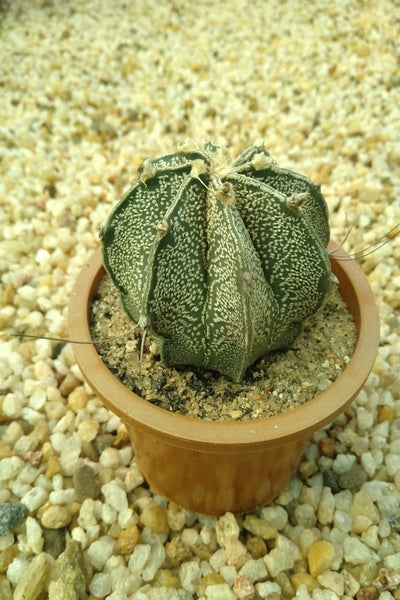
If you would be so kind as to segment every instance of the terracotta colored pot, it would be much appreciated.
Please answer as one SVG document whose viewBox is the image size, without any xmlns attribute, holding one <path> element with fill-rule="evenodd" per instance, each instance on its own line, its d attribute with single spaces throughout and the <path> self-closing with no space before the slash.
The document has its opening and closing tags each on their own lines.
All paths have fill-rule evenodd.
<svg viewBox="0 0 400 600">
<path fill-rule="evenodd" d="M 362 387 L 373 365 L 379 341 L 379 320 L 377 308 L 367 279 L 354 261 L 332 261 L 332 269 L 340 281 L 339 289 L 356 323 L 358 334 L 355 352 L 346 368 L 329 388 L 304 405 L 278 416 L 243 422 L 211 422 L 172 413 L 153 405 L 127 389 L 103 364 L 94 345 L 73 345 L 76 359 L 87 382 L 105 405 L 125 422 L 135 451 L 137 463 L 146 480 L 155 491 L 182 506 L 196 512 L 213 515 L 222 514 L 227 511 L 246 512 L 268 503 L 281 492 L 289 481 L 299 462 L 302 453 L 313 432 L 332 421 L 356 396 Z M 97 249 L 81 272 L 73 291 L 69 306 L 69 334 L 72 339 L 91 340 L 88 317 L 92 298 L 105 272 L 102 263 L 101 250 Z M 336 256 L 347 256 L 340 250 Z M 331 241 L 330 250 L 336 246 Z"/>
</svg>

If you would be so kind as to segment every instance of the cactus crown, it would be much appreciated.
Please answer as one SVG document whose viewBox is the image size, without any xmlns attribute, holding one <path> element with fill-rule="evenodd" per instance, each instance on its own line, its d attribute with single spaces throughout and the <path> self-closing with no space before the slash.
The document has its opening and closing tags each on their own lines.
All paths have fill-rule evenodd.
<svg viewBox="0 0 400 600">
<path fill-rule="evenodd" d="M 300 174 L 278 166 L 261 144 L 252 146 L 232 162 L 226 150 L 209 141 L 202 150 L 189 141 L 176 153 L 144 161 L 138 180 L 114 208 L 100 233 L 104 264 L 121 295 L 124 307 L 130 318 L 154 337 L 159 345 L 161 356 L 167 364 L 186 364 L 214 369 L 236 381 L 240 381 L 249 365 L 269 351 L 291 346 L 301 330 L 303 321 L 320 307 L 326 296 L 332 276 L 326 247 L 329 240 L 329 229 L 327 205 L 319 187 Z"/>
</svg>

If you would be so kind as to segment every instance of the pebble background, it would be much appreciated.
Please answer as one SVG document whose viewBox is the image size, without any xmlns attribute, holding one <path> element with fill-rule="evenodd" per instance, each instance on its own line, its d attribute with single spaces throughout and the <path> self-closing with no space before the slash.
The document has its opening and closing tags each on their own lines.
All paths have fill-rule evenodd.
<svg viewBox="0 0 400 600">
<path fill-rule="evenodd" d="M 0 5 L 0 209 L 1 329 L 67 337 L 66 318 L 68 298 L 79 270 L 98 243 L 97 232 L 113 204 L 129 186 L 144 158 L 174 150 L 187 136 L 201 142 L 210 136 L 236 154 L 262 136 L 276 161 L 320 181 L 330 206 L 333 237 L 343 239 L 349 223 L 356 222 L 345 248 L 358 253 L 400 221 L 400 4 L 394 1 L 316 0 L 312 5 L 298 0 L 167 1 L 77 0 L 1 0 Z M 301 600 L 400 599 L 400 239 L 392 235 L 388 244 L 360 261 L 377 297 L 382 322 L 380 352 L 368 382 L 353 405 L 328 428 L 314 436 L 290 485 L 271 505 L 252 514 L 215 519 L 196 516 L 154 495 L 142 480 L 122 423 L 105 409 L 83 382 L 70 345 L 2 337 L 0 348 L 0 598 L 19 600 L 105 598 L 112 600 L 216 600 L 297 598 Z"/>
</svg>

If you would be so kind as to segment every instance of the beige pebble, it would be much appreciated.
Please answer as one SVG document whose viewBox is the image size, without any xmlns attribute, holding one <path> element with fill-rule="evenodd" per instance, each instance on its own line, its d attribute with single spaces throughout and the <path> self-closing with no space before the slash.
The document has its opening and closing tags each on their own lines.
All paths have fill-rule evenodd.
<svg viewBox="0 0 400 600">
<path fill-rule="evenodd" d="M 380 523 L 380 516 L 378 510 L 373 501 L 370 495 L 367 490 L 362 489 L 353 496 L 353 501 L 349 511 L 352 516 L 362 515 L 368 517 L 374 523 Z"/>
<path fill-rule="evenodd" d="M 18 546 L 15 544 L 9 546 L 0 552 L 0 574 L 5 574 L 9 565 L 19 553 Z"/>
<path fill-rule="evenodd" d="M 352 518 L 351 526 L 351 530 L 353 533 L 360 534 L 367 530 L 372 524 L 372 520 L 364 515 L 357 515 Z"/>
<path fill-rule="evenodd" d="M 68 398 L 68 404 L 71 409 L 75 412 L 81 410 L 86 407 L 87 401 L 88 399 L 87 394 L 83 386 L 78 386 L 69 393 Z"/>
<path fill-rule="evenodd" d="M 204 560 L 209 561 L 212 554 L 210 547 L 205 544 L 199 543 L 201 544 L 197 544 L 190 546 L 190 548 L 194 555 L 198 556 L 201 560 Z"/>
<path fill-rule="evenodd" d="M 243 524 L 244 528 L 246 529 L 255 536 L 257 536 L 267 540 L 275 539 L 277 535 L 277 530 L 275 526 L 271 523 L 254 515 L 248 514 L 245 518 Z"/>
<path fill-rule="evenodd" d="M 156 574 L 155 579 L 161 586 L 168 588 L 173 588 L 177 589 L 181 588 L 181 583 L 179 578 L 177 575 L 173 574 L 171 570 L 163 568 L 158 570 Z"/>
<path fill-rule="evenodd" d="M 225 583 L 225 581 L 219 573 L 213 572 L 200 579 L 196 587 L 196 593 L 198 597 L 202 597 L 205 595 L 205 591 L 208 586 L 216 585 Z"/>
<path fill-rule="evenodd" d="M 225 547 L 227 558 L 228 565 L 232 565 L 239 569 L 243 566 L 246 561 L 247 557 L 247 549 L 245 545 L 237 538 L 232 536 L 225 541 Z"/>
<path fill-rule="evenodd" d="M 2 440 L 0 440 L 0 460 L 4 458 L 8 458 L 14 455 L 14 453 L 11 447 L 6 441 Z"/>
<path fill-rule="evenodd" d="M 12 421 L 8 426 L 6 430 L 6 434 L 3 436 L 6 442 L 13 446 L 20 438 L 24 436 L 24 431 L 21 425 L 16 421 Z M 1 423 L 1 418 L 0 421 Z"/>
<path fill-rule="evenodd" d="M 299 572 L 292 575 L 291 580 L 292 585 L 296 591 L 301 585 L 305 585 L 307 589 L 310 593 L 315 589 L 319 587 L 317 581 L 309 573 L 303 572 Z"/>
<path fill-rule="evenodd" d="M 42 553 L 35 556 L 31 561 L 22 575 L 14 591 L 13 600 L 34 600 L 39 597 L 46 588 L 47 581 L 50 569 L 50 565 L 46 554 Z"/>
<path fill-rule="evenodd" d="M 44 409 L 45 409 L 46 415 L 49 419 L 59 420 L 63 417 L 66 411 L 65 406 L 61 400 L 52 400 L 47 402 L 46 403 Z"/>
<path fill-rule="evenodd" d="M 68 397 L 71 392 L 78 386 L 82 384 L 81 383 L 75 376 L 72 372 L 68 372 L 64 379 L 63 380 L 60 384 L 59 389 L 61 393 L 64 397 Z"/>
<path fill-rule="evenodd" d="M 246 546 L 248 551 L 254 560 L 263 557 L 267 552 L 267 547 L 264 541 L 261 537 L 257 536 L 250 536 L 246 542 Z"/>
<path fill-rule="evenodd" d="M 51 505 L 45 510 L 41 516 L 41 522 L 44 527 L 52 529 L 60 529 L 67 526 L 71 520 L 71 514 L 65 506 L 57 505 Z"/>
<path fill-rule="evenodd" d="M 307 554 L 309 569 L 312 577 L 316 577 L 318 575 L 324 570 L 328 568 L 335 557 L 335 551 L 333 546 L 330 542 L 323 540 L 318 540 L 311 545 L 308 551 L 308 556 Z"/>
<path fill-rule="evenodd" d="M 47 423 L 44 419 L 40 419 L 36 424 L 32 432 L 32 437 L 38 442 L 42 444 L 48 439 L 49 435 L 49 428 Z"/>
<path fill-rule="evenodd" d="M 140 538 L 140 533 L 139 529 L 136 524 L 126 529 L 122 530 L 119 536 L 116 550 L 118 554 L 126 555 L 132 553 Z"/>
<path fill-rule="evenodd" d="M 20 346 L 20 350 L 22 355 L 27 361 L 31 362 L 36 353 L 36 346 L 34 342 L 33 341 L 29 341 L 27 342 L 23 342 Z"/>
<path fill-rule="evenodd" d="M 116 448 L 108 447 L 103 450 L 99 459 L 100 464 L 104 467 L 114 469 L 121 465 L 121 456 L 119 452 Z"/>
<path fill-rule="evenodd" d="M 336 593 L 340 597 L 342 597 L 344 593 L 344 576 L 340 573 L 326 569 L 321 574 L 317 576 L 317 580 L 323 588 L 329 589 Z"/>
<path fill-rule="evenodd" d="M 50 456 L 48 461 L 46 470 L 45 475 L 47 479 L 52 479 L 53 476 L 61 472 L 61 466 L 58 457 L 55 455 L 51 456 Z"/>
<path fill-rule="evenodd" d="M 218 520 L 215 529 L 218 542 L 221 547 L 224 547 L 227 539 L 233 537 L 239 538 L 240 529 L 235 517 L 232 513 L 228 512 L 221 516 Z"/>
<path fill-rule="evenodd" d="M 178 536 L 167 543 L 166 548 L 166 557 L 168 562 L 171 567 L 175 567 L 192 558 L 193 554 L 191 549 L 183 543 L 182 539 Z"/>
<path fill-rule="evenodd" d="M 171 502 L 167 510 L 167 518 L 169 527 L 173 531 L 180 531 L 185 526 L 185 522 L 186 518 L 184 510 L 178 506 L 172 503 Z"/>
<path fill-rule="evenodd" d="M 129 434 L 126 425 L 123 423 L 121 423 L 118 428 L 116 437 L 115 438 L 113 442 L 113 446 L 117 448 L 119 448 L 123 446 L 128 442 L 129 442 Z"/>
<path fill-rule="evenodd" d="M 233 590 L 239 599 L 247 600 L 253 598 L 255 592 L 253 583 L 249 579 L 243 575 L 239 574 L 236 578 L 233 586 Z"/>
<path fill-rule="evenodd" d="M 166 510 L 161 506 L 155 502 L 149 501 L 144 507 L 139 519 L 141 524 L 148 527 L 157 533 L 169 533 L 169 528 Z"/>
<path fill-rule="evenodd" d="M 34 365 L 34 374 L 37 380 L 49 379 L 53 380 L 54 376 L 54 373 L 51 367 L 48 363 L 43 360 L 38 360 Z"/>
<path fill-rule="evenodd" d="M 96 437 L 98 433 L 100 425 L 91 419 L 85 419 L 78 424 L 78 434 L 82 441 L 87 442 L 93 441 Z"/>
</svg>

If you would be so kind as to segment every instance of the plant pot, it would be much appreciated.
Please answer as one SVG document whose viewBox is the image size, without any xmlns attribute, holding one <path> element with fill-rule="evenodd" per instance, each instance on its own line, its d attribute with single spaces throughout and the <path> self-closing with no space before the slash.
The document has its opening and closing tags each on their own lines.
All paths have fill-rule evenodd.
<svg viewBox="0 0 400 600">
<path fill-rule="evenodd" d="M 345 369 L 326 390 L 307 403 L 277 416 L 250 421 L 211 422 L 185 416 L 164 410 L 148 402 L 129 390 L 113 376 L 101 360 L 94 345 L 74 345 L 75 357 L 88 384 L 109 409 L 120 417 L 126 425 L 134 448 L 138 466 L 151 487 L 159 494 L 192 511 L 210 515 L 218 515 L 227 512 L 247 512 L 268 503 L 282 491 L 289 481 L 299 462 L 303 451 L 312 434 L 333 420 L 356 396 L 362 387 L 373 365 L 379 341 L 379 317 L 372 291 L 366 278 L 357 264 L 351 260 L 340 261 L 332 259 L 332 270 L 338 278 L 340 292 L 354 318 L 357 329 L 357 339 L 354 354 Z M 76 282 L 69 304 L 69 334 L 72 340 L 90 341 L 89 314 L 92 298 L 105 272 L 99 247 L 83 268 Z M 334 257 L 350 258 L 340 250 Z M 336 248 L 331 241 L 329 249 Z"/>
</svg>

